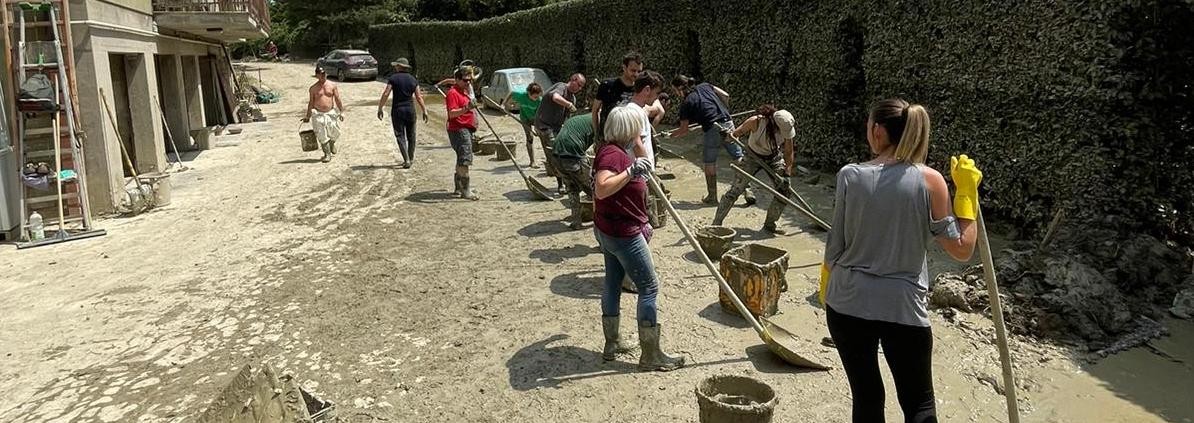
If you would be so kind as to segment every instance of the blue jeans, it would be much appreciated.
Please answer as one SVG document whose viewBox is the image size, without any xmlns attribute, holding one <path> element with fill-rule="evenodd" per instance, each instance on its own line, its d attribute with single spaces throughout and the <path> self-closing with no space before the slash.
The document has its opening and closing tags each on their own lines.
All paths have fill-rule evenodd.
<svg viewBox="0 0 1194 423">
<path fill-rule="evenodd" d="M 734 126 L 732 121 L 715 123 L 709 130 L 703 132 L 703 151 L 702 158 L 704 164 L 716 164 L 719 151 L 723 148 L 730 154 L 732 160 L 737 160 L 743 158 L 744 153 L 738 145 L 731 142 L 726 142 L 725 138 L 721 130 L 732 131 Z"/>
<path fill-rule="evenodd" d="M 595 228 L 594 232 L 604 258 L 606 271 L 601 302 L 602 316 L 620 316 L 620 301 L 622 280 L 627 274 L 634 283 L 638 291 L 637 320 L 642 325 L 655 326 L 657 321 L 657 310 L 656 301 L 658 284 L 649 248 L 645 237 L 641 234 L 626 238 L 612 237 Z"/>
</svg>

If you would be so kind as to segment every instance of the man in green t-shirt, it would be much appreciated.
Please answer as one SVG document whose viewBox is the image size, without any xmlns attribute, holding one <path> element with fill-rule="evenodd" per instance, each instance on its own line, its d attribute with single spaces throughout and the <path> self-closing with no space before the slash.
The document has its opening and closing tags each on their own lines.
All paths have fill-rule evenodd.
<svg viewBox="0 0 1194 423">
<path fill-rule="evenodd" d="M 538 110 L 542 97 L 542 88 L 538 83 L 532 82 L 523 90 L 516 89 L 511 91 L 502 102 L 503 107 L 512 101 L 519 106 L 519 119 L 524 129 L 526 140 L 526 144 L 529 160 L 529 167 L 534 168 L 538 168 L 536 161 L 533 147 L 532 124 Z"/>
<path fill-rule="evenodd" d="M 594 143 L 594 127 L 592 123 L 593 114 L 582 114 L 567 119 L 553 141 L 553 151 L 560 176 L 564 180 L 572 207 L 572 217 L 570 227 L 575 230 L 582 228 L 580 199 L 579 195 L 582 191 L 592 199 L 593 193 L 590 164 L 586 153 Z"/>
</svg>

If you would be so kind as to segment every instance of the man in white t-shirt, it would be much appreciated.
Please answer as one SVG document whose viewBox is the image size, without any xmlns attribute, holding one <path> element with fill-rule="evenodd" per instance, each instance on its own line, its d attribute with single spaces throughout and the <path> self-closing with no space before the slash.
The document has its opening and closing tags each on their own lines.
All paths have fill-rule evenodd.
<svg viewBox="0 0 1194 423">
<path fill-rule="evenodd" d="M 656 72 L 650 70 L 641 72 L 635 82 L 633 95 L 626 106 L 638 110 L 643 121 L 643 127 L 640 142 L 632 144 L 632 152 L 635 157 L 644 157 L 649 159 L 653 170 L 655 165 L 651 135 L 653 128 L 646 108 L 655 103 L 664 87 L 664 82 L 662 76 Z"/>
</svg>

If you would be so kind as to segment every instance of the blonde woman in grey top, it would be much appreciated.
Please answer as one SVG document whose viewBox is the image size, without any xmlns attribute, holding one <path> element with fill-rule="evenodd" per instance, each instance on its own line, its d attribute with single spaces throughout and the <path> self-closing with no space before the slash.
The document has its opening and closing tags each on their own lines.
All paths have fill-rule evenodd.
<svg viewBox="0 0 1194 423">
<path fill-rule="evenodd" d="M 931 366 L 932 338 L 926 307 L 928 284 L 926 252 L 935 242 L 956 260 L 965 261 L 972 255 L 976 239 L 977 189 L 982 174 L 965 155 L 951 159 L 951 175 L 958 190 L 951 205 L 948 186 L 941 173 L 925 165 L 929 144 L 929 117 L 924 107 L 891 98 L 872 105 L 867 122 L 867 141 L 875 158 L 868 162 L 845 165 L 837 175 L 833 229 L 828 236 L 822 275 L 822 299 L 826 306 L 828 328 L 841 358 L 851 388 L 854 422 L 884 422 L 884 391 L 878 363 L 878 349 L 881 344 L 897 389 L 897 395 L 906 422 L 936 422 Z"/>
</svg>

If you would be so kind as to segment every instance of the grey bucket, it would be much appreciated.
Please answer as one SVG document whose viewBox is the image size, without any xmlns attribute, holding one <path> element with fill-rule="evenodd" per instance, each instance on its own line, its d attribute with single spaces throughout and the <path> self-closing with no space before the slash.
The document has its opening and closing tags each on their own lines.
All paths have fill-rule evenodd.
<svg viewBox="0 0 1194 423">
<path fill-rule="evenodd" d="M 769 385 L 752 378 L 733 375 L 716 375 L 699 382 L 695 390 L 699 409 L 699 422 L 704 423 L 762 423 L 771 422 L 773 413 L 778 400 L 774 391 Z"/>
</svg>

